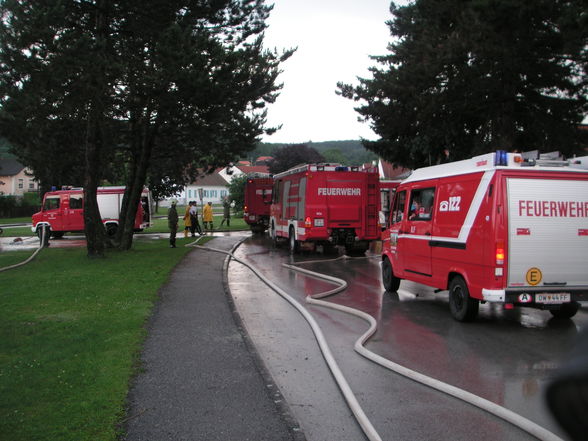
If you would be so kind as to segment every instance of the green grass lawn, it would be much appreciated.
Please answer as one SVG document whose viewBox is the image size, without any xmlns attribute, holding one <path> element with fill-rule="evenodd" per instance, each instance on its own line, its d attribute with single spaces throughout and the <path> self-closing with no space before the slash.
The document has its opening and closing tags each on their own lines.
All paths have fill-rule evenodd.
<svg viewBox="0 0 588 441">
<path fill-rule="evenodd" d="M 230 220 L 230 228 L 225 225 L 219 227 L 222 220 L 222 215 L 216 215 L 214 218 L 213 223 L 215 231 L 227 231 L 246 230 L 250 228 L 243 219 L 242 215 L 238 216 L 232 216 Z M 5 237 L 19 237 L 34 236 L 30 226 L 27 227 L 16 227 L 4 228 L 2 236 Z M 169 232 L 169 230 L 166 217 L 156 217 L 152 219 L 155 226 L 145 229 L 144 233 L 156 233 Z M 30 223 L 31 219 L 29 218 L 14 218 L 8 219 L 0 219 L 0 225 L 26 222 Z M 177 210 L 180 215 L 179 226 L 179 232 L 183 231 L 184 226 L 183 219 L 183 211 Z M 162 212 L 158 216 L 165 216 Z M 202 226 L 202 222 L 200 222 L 201 228 Z"/>
<path fill-rule="evenodd" d="M 179 248 L 170 249 L 167 240 L 136 241 L 130 252 L 109 251 L 105 259 L 89 260 L 85 248 L 45 249 L 30 263 L 22 267 L 0 273 L 0 439 L 8 441 L 30 440 L 116 440 L 125 410 L 125 402 L 130 380 L 139 367 L 138 358 L 146 332 L 144 325 L 150 314 L 159 289 L 168 279 L 171 270 L 190 249 L 182 246 L 190 240 L 178 239 Z M 32 253 L 24 252 L 0 253 L 0 268 L 26 259 Z"/>
</svg>

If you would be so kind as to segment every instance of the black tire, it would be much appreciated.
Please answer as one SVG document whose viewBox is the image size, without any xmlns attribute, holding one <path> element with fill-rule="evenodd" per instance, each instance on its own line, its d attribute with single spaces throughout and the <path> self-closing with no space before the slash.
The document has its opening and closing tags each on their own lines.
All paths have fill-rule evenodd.
<svg viewBox="0 0 588 441">
<path fill-rule="evenodd" d="M 461 276 L 456 276 L 451 281 L 449 288 L 449 305 L 451 313 L 454 319 L 461 322 L 466 322 L 474 320 L 477 317 L 479 309 L 479 300 L 470 297 L 467 285 Z"/>
<path fill-rule="evenodd" d="M 295 238 L 295 234 L 294 229 L 292 226 L 289 231 L 289 247 L 290 253 L 298 253 L 299 249 L 299 245 L 297 240 Z"/>
<path fill-rule="evenodd" d="M 382 266 L 381 268 L 383 285 L 387 292 L 396 292 L 400 285 L 401 279 L 395 276 L 394 277 L 392 265 L 387 257 L 385 257 L 382 262 Z"/>
<path fill-rule="evenodd" d="M 60 239 L 64 237 L 65 232 L 61 231 L 57 232 L 53 232 L 51 233 L 51 237 L 55 239 Z"/>
<path fill-rule="evenodd" d="M 578 302 L 572 302 L 570 303 L 562 304 L 560 309 L 554 310 L 550 310 L 550 311 L 554 318 L 559 319 L 567 319 L 571 318 L 576 315 L 579 309 L 580 305 Z"/>
<path fill-rule="evenodd" d="M 113 238 L 116 234 L 117 233 L 118 225 L 116 224 L 109 224 L 107 225 L 106 226 L 106 233 L 109 238 Z"/>
</svg>

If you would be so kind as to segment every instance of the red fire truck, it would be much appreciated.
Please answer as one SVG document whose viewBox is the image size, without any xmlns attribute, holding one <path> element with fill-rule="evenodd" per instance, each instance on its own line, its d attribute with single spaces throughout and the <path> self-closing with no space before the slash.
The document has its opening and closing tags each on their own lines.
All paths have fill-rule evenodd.
<svg viewBox="0 0 588 441">
<path fill-rule="evenodd" d="M 256 174 L 249 176 L 245 184 L 244 201 L 244 219 L 254 233 L 261 233 L 268 229 L 270 214 L 270 207 L 272 200 L 272 195 L 273 179 L 268 175 Z"/>
<path fill-rule="evenodd" d="M 582 165 L 549 155 L 508 153 L 501 151 L 466 160 L 415 170 L 397 189 L 387 229 L 383 234 L 382 275 L 384 286 L 388 291 L 397 291 L 401 278 L 449 291 L 449 304 L 452 315 L 458 321 L 474 320 L 478 313 L 479 303 L 496 302 L 510 309 L 516 305 L 550 310 L 555 317 L 568 318 L 576 314 L 581 300 L 588 300 L 588 189 L 588 170 L 582 169 Z"/>
<path fill-rule="evenodd" d="M 48 228 L 48 233 L 55 238 L 61 237 L 67 232 L 84 232 L 83 203 L 83 189 L 78 188 L 47 192 L 44 196 L 41 211 L 32 215 L 32 231 L 41 237 L 43 227 Z M 109 236 L 114 236 L 118 227 L 119 218 L 125 187 L 98 187 L 97 194 L 97 200 L 103 223 Z M 135 231 L 141 231 L 145 228 L 152 226 L 151 218 L 152 208 L 151 196 L 148 189 L 143 189 L 135 220 Z"/>
<path fill-rule="evenodd" d="M 292 252 L 302 249 L 314 249 L 317 244 L 325 246 L 334 245 L 344 245 L 348 253 L 364 253 L 369 247 L 370 241 L 380 239 L 380 230 L 378 222 L 378 214 L 380 207 L 378 174 L 375 169 L 364 170 L 357 167 L 349 167 L 327 164 L 311 164 L 297 167 L 274 176 L 273 202 L 271 206 L 270 233 L 274 240 L 287 239 Z"/>
</svg>

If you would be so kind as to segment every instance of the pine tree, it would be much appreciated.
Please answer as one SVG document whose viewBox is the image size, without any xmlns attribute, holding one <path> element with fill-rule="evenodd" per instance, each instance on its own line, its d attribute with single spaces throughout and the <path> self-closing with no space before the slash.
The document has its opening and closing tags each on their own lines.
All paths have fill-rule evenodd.
<svg viewBox="0 0 588 441">
<path fill-rule="evenodd" d="M 455 160 L 496 149 L 558 150 L 570 155 L 580 148 L 577 127 L 587 110 L 586 91 L 587 31 L 585 11 L 581 1 L 541 0 L 530 2 L 519 0 L 419 0 L 404 7 L 390 6 L 394 19 L 388 22 L 393 40 L 389 46 L 390 54 L 372 57 L 381 67 L 371 67 L 373 78 L 360 80 L 360 85 L 339 84 L 339 91 L 343 96 L 363 102 L 356 109 L 363 119 L 370 122 L 381 140 L 365 143 L 366 147 L 386 159 L 408 167 L 416 167 L 437 162 L 446 148 Z"/>
<path fill-rule="evenodd" d="M 104 0 L 22 2 L 18 0 L 6 0 L 0 6 L 3 19 L 0 24 L 1 125 L 15 145 L 20 158 L 52 157 L 50 161 L 29 163 L 36 175 L 44 177 L 54 174 L 55 163 L 71 155 L 82 169 L 89 200 L 101 178 L 121 180 L 126 186 L 119 229 L 114 243 L 122 249 L 128 249 L 132 243 L 133 225 L 141 191 L 149 176 L 156 181 L 167 176 L 174 182 L 193 176 L 196 170 L 225 164 L 254 147 L 257 139 L 266 129 L 265 105 L 274 101 L 281 87 L 277 82 L 280 63 L 292 55 L 292 50 L 280 54 L 263 48 L 263 31 L 271 8 L 261 0 L 224 0 L 220 1 L 154 0 L 111 2 Z M 100 254 L 100 221 L 91 201 L 87 200 L 86 234 L 92 233 L 95 240 L 88 238 L 89 254 Z M 26 131 L 8 130 L 11 124 L 19 125 Z M 71 139 L 64 145 L 58 144 L 69 135 Z M 90 242 L 98 249 L 90 251 Z M 153 161 L 159 161 L 151 172 Z"/>
</svg>

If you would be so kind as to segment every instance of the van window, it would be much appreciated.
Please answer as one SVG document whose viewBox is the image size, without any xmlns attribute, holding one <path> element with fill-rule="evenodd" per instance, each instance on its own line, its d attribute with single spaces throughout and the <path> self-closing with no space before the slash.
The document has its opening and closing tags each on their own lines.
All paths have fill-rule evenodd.
<svg viewBox="0 0 588 441">
<path fill-rule="evenodd" d="M 273 203 L 279 203 L 281 199 L 281 194 L 280 190 L 282 181 L 277 180 L 274 184 L 272 194 L 272 199 Z"/>
<path fill-rule="evenodd" d="M 394 200 L 394 205 L 393 209 L 391 213 L 392 214 L 391 221 L 392 225 L 394 223 L 401 222 L 403 218 L 405 208 L 406 196 L 406 191 L 402 191 L 397 194 L 397 196 Z"/>
<path fill-rule="evenodd" d="M 289 195 L 290 191 L 291 181 L 287 181 L 284 183 L 283 190 L 283 197 L 281 198 L 282 202 L 282 212 L 281 216 L 283 220 L 288 218 L 288 208 L 290 204 L 290 197 Z"/>
<path fill-rule="evenodd" d="M 69 200 L 70 209 L 82 209 L 83 207 L 83 196 L 81 195 L 70 195 L 70 202 Z"/>
<path fill-rule="evenodd" d="M 60 205 L 60 197 L 58 196 L 49 196 L 45 198 L 45 203 L 44 201 L 43 209 L 44 211 L 58 209 Z"/>
<path fill-rule="evenodd" d="M 425 189 L 418 189 L 411 191 L 411 198 L 409 214 L 409 220 L 418 221 L 426 221 L 431 220 L 434 201 L 435 188 L 427 188 Z"/>
</svg>

